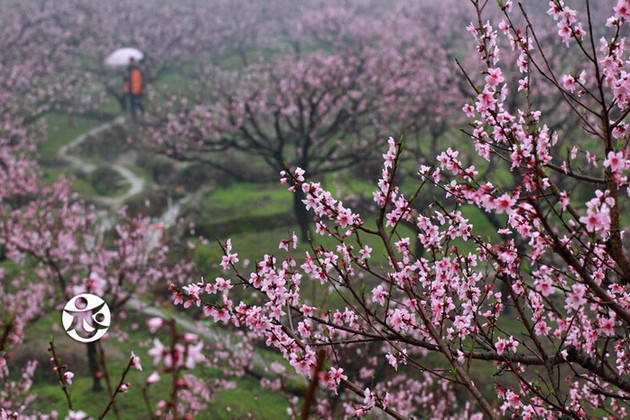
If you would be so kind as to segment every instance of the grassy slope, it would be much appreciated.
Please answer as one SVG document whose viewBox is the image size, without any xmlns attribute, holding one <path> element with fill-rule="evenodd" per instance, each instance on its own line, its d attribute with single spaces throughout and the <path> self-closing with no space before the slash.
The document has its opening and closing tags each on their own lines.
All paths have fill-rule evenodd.
<svg viewBox="0 0 630 420">
<path fill-rule="evenodd" d="M 69 412 L 63 392 L 57 384 L 46 351 L 50 337 L 54 338 L 57 353 L 75 374 L 73 384 L 69 386 L 75 410 L 81 410 L 96 418 L 107 407 L 108 399 L 106 391 L 97 393 L 91 392 L 91 379 L 87 376 L 86 367 L 84 362 L 85 346 L 74 342 L 66 336 L 63 331 L 52 331 L 59 318 L 58 313 L 51 313 L 28 326 L 25 332 L 26 341 L 17 349 L 23 358 L 40 360 L 35 383 L 32 389 L 37 398 L 32 408 L 44 412 L 56 411 L 63 417 Z M 132 384 L 128 392 L 117 397 L 117 404 L 125 419 L 133 413 L 143 418 L 147 416 L 141 389 L 146 379 L 154 370 L 151 359 L 147 354 L 147 345 L 154 336 L 143 328 L 133 328 L 132 324 L 143 325 L 146 316 L 130 313 L 126 320 L 114 320 L 122 331 L 127 333 L 129 338 L 123 342 L 112 340 L 102 341 L 107 357 L 108 368 L 113 384 L 117 384 L 133 349 L 141 358 L 144 370 L 140 372 L 132 368 L 126 380 Z M 282 417 L 286 410 L 286 400 L 280 395 L 263 390 L 258 386 L 258 381 L 250 377 L 235 379 L 236 388 L 232 390 L 223 390 L 217 393 L 208 408 L 200 418 L 228 418 L 232 416 L 243 417 L 249 412 L 260 413 L 267 418 Z M 149 394 L 150 400 L 153 405 L 162 399 L 168 399 L 170 391 L 170 375 L 160 372 L 162 380 L 151 388 Z M 220 374 L 217 369 L 203 367 L 198 364 L 194 372 L 199 378 L 218 378 Z M 168 337 L 163 333 L 155 334 L 164 344 L 168 343 Z M 230 407 L 230 412 L 226 411 L 226 407 Z"/>
</svg>

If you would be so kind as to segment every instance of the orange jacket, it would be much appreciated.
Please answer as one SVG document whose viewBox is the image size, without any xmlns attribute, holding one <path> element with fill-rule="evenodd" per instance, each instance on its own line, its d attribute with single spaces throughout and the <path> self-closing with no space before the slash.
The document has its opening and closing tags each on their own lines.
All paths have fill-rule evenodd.
<svg viewBox="0 0 630 420">
<path fill-rule="evenodd" d="M 140 69 L 135 67 L 130 70 L 130 90 L 132 95 L 138 95 L 142 94 L 143 88 L 143 78 L 142 73 Z"/>
</svg>

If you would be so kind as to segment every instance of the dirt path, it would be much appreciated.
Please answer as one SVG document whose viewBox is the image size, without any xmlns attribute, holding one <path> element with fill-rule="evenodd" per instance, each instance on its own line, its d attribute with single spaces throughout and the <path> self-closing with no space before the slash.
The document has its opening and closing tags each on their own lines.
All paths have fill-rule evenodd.
<svg viewBox="0 0 630 420">
<path fill-rule="evenodd" d="M 73 153 L 77 147 L 91 138 L 99 134 L 116 126 L 125 124 L 126 120 L 125 116 L 120 116 L 112 121 L 101 125 L 83 133 L 58 150 L 57 156 L 68 164 L 73 169 L 88 174 L 94 172 L 99 166 L 83 159 L 80 155 Z M 93 197 L 94 200 L 109 207 L 115 211 L 125 203 L 129 198 L 142 192 L 145 187 L 145 180 L 137 175 L 122 163 L 129 162 L 128 158 L 121 155 L 108 167 L 117 172 L 123 180 L 123 182 L 129 186 L 125 193 L 116 197 L 100 196 Z"/>
<path fill-rule="evenodd" d="M 94 128 L 80 135 L 60 148 L 57 153 L 58 157 L 63 160 L 73 169 L 89 174 L 96 170 L 98 166 L 84 160 L 79 156 L 73 154 L 71 151 L 90 138 L 117 125 L 122 125 L 125 121 L 125 116 L 119 116 L 114 120 Z"/>
</svg>

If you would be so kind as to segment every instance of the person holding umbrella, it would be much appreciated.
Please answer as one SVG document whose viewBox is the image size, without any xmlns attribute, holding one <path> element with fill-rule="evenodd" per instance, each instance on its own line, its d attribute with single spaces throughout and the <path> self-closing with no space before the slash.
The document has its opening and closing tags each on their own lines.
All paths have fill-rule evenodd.
<svg viewBox="0 0 630 420">
<path fill-rule="evenodd" d="M 144 58 L 144 54 L 140 50 L 130 47 L 126 47 L 117 49 L 108 55 L 104 60 L 104 64 L 109 67 L 125 67 L 123 79 L 123 87 L 121 96 L 116 95 L 123 110 L 127 111 L 127 102 L 130 102 L 132 114 L 135 114 L 136 108 L 144 111 L 140 100 L 145 87 L 144 85 L 145 81 L 143 72 L 138 63 L 138 62 Z M 134 81 L 130 80 L 132 75 L 134 75 Z"/>
<path fill-rule="evenodd" d="M 129 96 L 130 100 L 130 108 L 132 116 L 136 114 L 136 107 L 143 113 L 145 112 L 141 102 L 141 97 L 144 86 L 144 78 L 141 70 L 134 57 L 130 57 L 125 80 L 125 89 Z"/>
</svg>

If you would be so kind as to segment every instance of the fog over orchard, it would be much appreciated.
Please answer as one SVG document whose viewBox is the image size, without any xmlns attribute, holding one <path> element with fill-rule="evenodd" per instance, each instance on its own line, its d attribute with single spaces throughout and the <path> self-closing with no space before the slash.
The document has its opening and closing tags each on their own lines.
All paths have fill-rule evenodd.
<svg viewBox="0 0 630 420">
<path fill-rule="evenodd" d="M 135 412 L 147 418 L 383 417 L 406 418 L 622 418 L 627 415 L 629 390 L 630 263 L 627 240 L 630 85 L 625 47 L 630 13 L 629 1 L 490 1 L 370 0 L 362 1 L 242 0 L 0 1 L 0 377 L 0 418 L 124 418 Z M 82 292 L 100 296 L 112 312 L 112 323 L 105 338 L 85 344 L 70 340 L 60 322 L 65 303 Z M 136 47 L 143 55 L 138 64 L 105 65 L 108 55 L 122 47 Z M 142 93 L 133 92 L 129 80 L 136 67 L 141 75 Z"/>
</svg>

